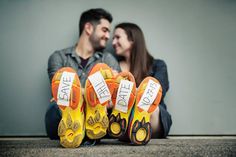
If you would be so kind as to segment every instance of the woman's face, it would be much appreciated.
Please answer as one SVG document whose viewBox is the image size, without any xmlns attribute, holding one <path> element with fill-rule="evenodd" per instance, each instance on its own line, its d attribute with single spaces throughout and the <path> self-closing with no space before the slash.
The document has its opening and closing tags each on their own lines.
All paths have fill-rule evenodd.
<svg viewBox="0 0 236 157">
<path fill-rule="evenodd" d="M 127 34 L 126 33 L 123 29 L 119 28 L 116 28 L 114 32 L 112 46 L 113 44 L 113 48 L 114 48 L 117 55 L 126 57 L 130 56 L 130 52 L 132 44 L 132 42 L 128 40 Z"/>
</svg>

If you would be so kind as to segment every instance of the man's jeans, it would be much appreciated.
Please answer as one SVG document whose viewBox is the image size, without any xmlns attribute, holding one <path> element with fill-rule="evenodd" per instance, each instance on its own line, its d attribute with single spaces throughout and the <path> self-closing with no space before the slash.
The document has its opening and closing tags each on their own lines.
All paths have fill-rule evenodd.
<svg viewBox="0 0 236 157">
<path fill-rule="evenodd" d="M 62 118 L 60 109 L 59 108 L 55 101 L 51 102 L 48 108 L 45 116 L 45 120 L 46 130 L 47 134 L 50 139 L 59 139 L 58 132 L 58 126 L 61 119 Z"/>
</svg>

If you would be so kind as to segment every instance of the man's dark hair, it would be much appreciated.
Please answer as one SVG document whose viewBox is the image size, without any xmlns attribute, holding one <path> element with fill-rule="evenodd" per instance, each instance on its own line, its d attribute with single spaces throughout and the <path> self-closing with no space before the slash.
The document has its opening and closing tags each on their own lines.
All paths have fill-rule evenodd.
<svg viewBox="0 0 236 157">
<path fill-rule="evenodd" d="M 81 35 L 83 31 L 84 27 L 87 22 L 89 22 L 93 24 L 93 26 L 95 26 L 99 24 L 101 19 L 105 19 L 109 21 L 111 23 L 113 19 L 111 14 L 107 11 L 101 8 L 94 8 L 96 9 L 91 9 L 86 11 L 82 13 L 80 18 L 79 25 L 79 35 Z"/>
</svg>

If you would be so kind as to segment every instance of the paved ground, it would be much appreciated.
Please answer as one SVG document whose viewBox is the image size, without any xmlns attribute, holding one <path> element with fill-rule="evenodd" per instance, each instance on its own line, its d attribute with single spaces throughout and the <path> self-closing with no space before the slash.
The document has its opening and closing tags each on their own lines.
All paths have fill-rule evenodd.
<svg viewBox="0 0 236 157">
<path fill-rule="evenodd" d="M 164 157 L 171 156 L 219 156 L 223 157 L 228 156 L 236 156 L 236 136 L 230 137 L 169 137 L 169 139 L 153 139 L 145 146 L 132 146 L 128 144 L 120 142 L 114 139 L 103 139 L 100 144 L 95 146 L 85 147 L 81 147 L 74 149 L 67 149 L 60 147 L 59 142 L 57 141 L 52 141 L 46 138 L 0 138 L 0 157 L 15 156 L 25 156 L 23 157 L 32 156 L 32 157 L 39 156 L 45 157 L 58 156 L 56 157 L 65 156 L 77 156 L 81 157 L 85 156 L 94 157 L 92 156 L 100 157 L 111 156 L 120 157 L 127 157 L 162 156 Z"/>
</svg>

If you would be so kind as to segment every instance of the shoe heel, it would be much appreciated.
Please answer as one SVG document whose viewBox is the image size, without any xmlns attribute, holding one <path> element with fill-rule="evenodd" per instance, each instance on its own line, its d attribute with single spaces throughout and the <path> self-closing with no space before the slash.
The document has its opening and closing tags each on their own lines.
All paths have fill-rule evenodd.
<svg viewBox="0 0 236 157">
<path fill-rule="evenodd" d="M 87 108 L 86 113 L 87 111 L 86 118 L 86 135 L 91 139 L 99 139 L 105 136 L 108 126 L 109 122 L 108 120 L 107 113 L 105 111 L 104 106 L 98 105 L 97 106 L 93 108 L 89 108 L 87 105 Z"/>
<path fill-rule="evenodd" d="M 144 111 L 140 113 L 134 113 L 134 115 L 140 117 L 138 118 L 134 118 L 136 119 L 133 123 L 132 121 L 131 130 L 130 139 L 132 144 L 137 145 L 145 145 L 150 141 L 151 135 L 152 129 L 151 131 L 151 126 L 149 121 L 150 117 L 150 114 Z"/>
</svg>

